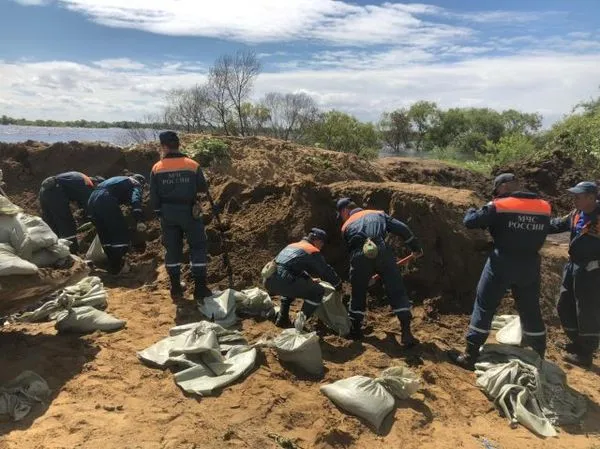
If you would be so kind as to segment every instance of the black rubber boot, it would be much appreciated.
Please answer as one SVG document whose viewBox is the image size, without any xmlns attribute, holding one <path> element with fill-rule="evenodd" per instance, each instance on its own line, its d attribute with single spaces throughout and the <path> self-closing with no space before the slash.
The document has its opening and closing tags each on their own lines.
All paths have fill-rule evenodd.
<svg viewBox="0 0 600 449">
<path fill-rule="evenodd" d="M 361 322 L 357 320 L 352 320 L 351 318 L 350 322 L 351 326 L 350 328 L 350 332 L 347 338 L 357 341 L 363 340 L 364 336 L 362 328 L 362 322 Z"/>
<path fill-rule="evenodd" d="M 180 281 L 180 276 L 170 276 L 170 294 L 172 299 L 176 300 L 183 299 L 184 295 L 184 289 L 185 285 Z"/>
<path fill-rule="evenodd" d="M 471 371 L 475 371 L 475 364 L 477 361 L 479 353 L 479 348 L 476 348 L 470 345 L 468 345 L 464 353 L 460 353 L 456 351 L 452 351 L 448 353 L 448 357 L 452 363 L 464 369 Z"/>
<path fill-rule="evenodd" d="M 281 312 L 277 312 L 277 317 L 275 323 L 276 326 L 280 328 L 284 328 L 285 329 L 290 328 L 293 326 L 289 317 L 289 314 L 285 313 Z"/>
<path fill-rule="evenodd" d="M 194 296 L 194 300 L 198 302 L 203 302 L 205 298 L 212 296 L 212 292 L 207 286 L 205 280 L 195 280 Z"/>
<path fill-rule="evenodd" d="M 593 354 L 589 353 L 584 354 L 580 352 L 579 353 L 568 353 L 563 356 L 563 360 L 568 363 L 582 367 L 586 368 L 590 368 L 593 363 Z"/>
<path fill-rule="evenodd" d="M 419 344 L 421 342 L 412 334 L 411 327 L 411 317 L 403 317 L 399 318 L 401 325 L 401 344 L 406 348 L 411 348 Z"/>
</svg>

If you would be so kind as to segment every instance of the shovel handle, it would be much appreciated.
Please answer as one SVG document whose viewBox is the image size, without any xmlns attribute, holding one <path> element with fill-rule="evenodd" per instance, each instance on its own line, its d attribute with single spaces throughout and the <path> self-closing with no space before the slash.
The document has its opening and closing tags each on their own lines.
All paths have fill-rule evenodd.
<svg viewBox="0 0 600 449">
<path fill-rule="evenodd" d="M 401 259 L 397 259 L 396 265 L 400 266 L 405 265 L 409 263 L 414 259 L 415 259 L 415 254 L 411 254 Z M 371 279 L 371 283 L 378 281 L 380 279 L 380 275 L 379 274 L 375 274 Z"/>
</svg>

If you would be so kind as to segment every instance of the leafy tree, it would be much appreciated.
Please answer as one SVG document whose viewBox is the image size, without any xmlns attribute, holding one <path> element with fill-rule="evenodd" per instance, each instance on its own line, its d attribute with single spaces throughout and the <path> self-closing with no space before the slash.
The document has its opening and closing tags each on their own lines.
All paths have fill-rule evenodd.
<svg viewBox="0 0 600 449">
<path fill-rule="evenodd" d="M 408 113 L 405 109 L 399 109 L 390 113 L 384 112 L 378 124 L 378 129 L 382 140 L 387 148 L 396 153 L 410 148 L 414 133 L 412 129 L 411 122 Z"/>
<path fill-rule="evenodd" d="M 415 133 L 415 151 L 423 151 L 431 148 L 425 148 L 428 134 L 436 122 L 439 112 L 436 103 L 424 101 L 420 101 L 413 104 L 408 111 L 408 116 L 412 123 Z"/>
</svg>

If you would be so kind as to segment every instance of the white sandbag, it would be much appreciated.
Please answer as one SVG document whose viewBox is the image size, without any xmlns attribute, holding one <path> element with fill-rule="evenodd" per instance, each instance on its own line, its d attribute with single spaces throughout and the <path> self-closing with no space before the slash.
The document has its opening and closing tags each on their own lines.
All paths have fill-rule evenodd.
<svg viewBox="0 0 600 449">
<path fill-rule="evenodd" d="M 224 327 L 231 327 L 237 322 L 236 309 L 236 298 L 243 295 L 243 294 L 232 289 L 227 289 L 221 293 L 205 298 L 203 302 L 199 304 L 198 309 L 208 319 Z"/>
<path fill-rule="evenodd" d="M 85 255 L 86 260 L 91 261 L 96 264 L 101 263 L 107 260 L 106 255 L 104 251 L 98 235 L 96 235 L 89 248 Z"/>
<path fill-rule="evenodd" d="M 164 338 L 146 349 L 137 353 L 138 357 L 141 360 L 147 363 L 161 367 L 164 367 L 170 364 L 170 357 L 170 351 L 172 347 L 183 344 L 187 336 L 187 333 L 182 333 L 177 335 Z"/>
<path fill-rule="evenodd" d="M 270 315 L 273 313 L 274 305 L 272 300 L 268 293 L 258 288 L 253 288 L 251 289 L 241 290 L 244 297 L 240 298 L 235 297 L 238 301 L 236 307 L 237 313 L 253 316 L 260 316 L 265 317 Z"/>
<path fill-rule="evenodd" d="M 40 217 L 29 215 L 22 212 L 16 216 L 25 229 L 26 238 L 18 253 L 27 259 L 30 255 L 41 249 L 47 248 L 53 246 L 58 242 L 58 238 L 52 230 Z"/>
<path fill-rule="evenodd" d="M 44 379 L 33 371 L 25 371 L 8 383 L 0 387 L 0 417 L 7 416 L 11 417 L 14 421 L 18 421 L 24 418 L 31 410 L 35 402 L 43 402 L 49 398 L 51 392 L 48 385 Z"/>
<path fill-rule="evenodd" d="M 12 216 L 16 215 L 21 212 L 23 212 L 21 208 L 15 205 L 6 197 L 2 195 L 0 195 L 0 215 L 12 215 Z"/>
<path fill-rule="evenodd" d="M 35 274 L 39 271 L 37 266 L 17 256 L 14 248 L 8 244 L 2 243 L 0 246 L 0 277 L 14 275 L 30 275 Z"/>
<path fill-rule="evenodd" d="M 393 367 L 383 371 L 381 377 L 374 379 L 363 376 L 355 376 L 341 380 L 329 385 L 321 386 L 320 391 L 339 407 L 344 410 L 367 421 L 378 431 L 386 418 L 394 409 L 395 405 L 394 395 L 400 399 L 406 399 L 420 388 L 420 383 L 416 375 L 406 367 Z"/>
<path fill-rule="evenodd" d="M 215 375 L 212 369 L 206 366 L 198 365 L 179 372 L 175 374 L 175 381 L 184 391 L 204 396 L 213 394 L 218 390 L 232 383 L 250 371 L 256 362 L 257 349 L 246 346 L 236 346 L 227 353 L 224 361 L 227 368 L 221 375 Z"/>
<path fill-rule="evenodd" d="M 318 337 L 315 332 L 306 333 L 293 329 L 286 329 L 277 337 L 273 341 L 271 345 L 275 348 L 279 359 L 281 361 L 290 363 L 302 369 L 306 372 L 312 375 L 321 376 L 324 374 L 324 368 L 321 350 Z"/>
<path fill-rule="evenodd" d="M 522 330 L 519 316 L 515 315 L 500 315 L 502 316 L 495 317 L 492 324 L 492 329 L 499 329 L 496 335 L 496 339 L 499 343 L 517 346 L 521 344 L 522 338 Z"/>
<path fill-rule="evenodd" d="M 18 254 L 21 247 L 25 239 L 25 229 L 21 222 L 18 220 L 16 215 L 0 215 L 0 243 L 10 244 Z"/>
<path fill-rule="evenodd" d="M 206 333 L 210 331 L 214 332 L 216 335 L 220 344 L 236 342 L 238 344 L 247 343 L 242 333 L 236 330 L 226 329 L 218 324 L 206 321 L 190 323 L 174 327 L 169 330 L 169 336 L 175 336 L 193 330 L 200 332 Z"/>
<path fill-rule="evenodd" d="M 325 289 L 326 293 L 321 304 L 320 304 L 315 313 L 318 319 L 337 334 L 341 336 L 345 336 L 349 334 L 350 330 L 350 322 L 346 308 L 342 301 L 342 296 L 341 292 L 336 292 L 334 287 L 330 284 L 325 282 L 321 282 L 320 285 Z"/>
<path fill-rule="evenodd" d="M 54 245 L 34 252 L 29 260 L 40 268 L 54 266 L 60 262 L 70 257 L 70 241 L 61 239 Z"/>
<path fill-rule="evenodd" d="M 124 320 L 120 320 L 112 316 L 105 312 L 101 311 L 89 306 L 82 306 L 61 312 L 57 318 L 55 326 L 59 333 L 64 332 L 79 332 L 83 333 L 92 332 L 97 330 L 106 331 L 112 331 L 120 329 L 124 327 L 126 323 Z"/>
</svg>

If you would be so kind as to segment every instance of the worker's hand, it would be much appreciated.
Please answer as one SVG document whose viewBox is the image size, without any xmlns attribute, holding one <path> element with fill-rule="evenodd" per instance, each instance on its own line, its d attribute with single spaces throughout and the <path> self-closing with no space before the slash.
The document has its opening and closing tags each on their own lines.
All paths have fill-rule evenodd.
<svg viewBox="0 0 600 449">
<path fill-rule="evenodd" d="M 137 231 L 140 232 L 145 232 L 147 230 L 147 226 L 144 223 L 140 222 L 141 223 L 137 223 L 136 228 Z"/>
<path fill-rule="evenodd" d="M 343 288 L 343 283 L 341 282 L 336 286 L 335 287 L 335 291 L 340 292 L 342 292 Z"/>
<path fill-rule="evenodd" d="M 416 259 L 417 259 L 423 256 L 424 253 L 422 249 L 418 250 L 420 251 L 414 251 L 410 254 Z"/>
<path fill-rule="evenodd" d="M 320 283 L 323 281 L 319 278 L 312 278 L 312 281 L 316 283 Z"/>
</svg>

